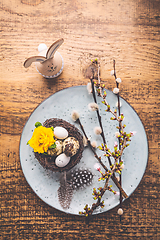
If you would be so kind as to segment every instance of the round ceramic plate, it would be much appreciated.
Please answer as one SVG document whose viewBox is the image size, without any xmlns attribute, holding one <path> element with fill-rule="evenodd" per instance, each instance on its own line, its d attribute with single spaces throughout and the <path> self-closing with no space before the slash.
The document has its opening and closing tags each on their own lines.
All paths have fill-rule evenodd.
<svg viewBox="0 0 160 240">
<path fill-rule="evenodd" d="M 103 181 L 97 181 L 101 174 L 94 169 L 94 165 L 97 161 L 92 152 L 88 147 L 85 147 L 82 159 L 72 170 L 79 169 L 89 169 L 94 175 L 91 185 L 79 190 L 74 190 L 69 209 L 63 209 L 58 198 L 58 191 L 60 184 L 60 179 L 63 177 L 61 173 L 55 173 L 45 169 L 40 165 L 37 159 L 35 159 L 33 151 L 31 147 L 27 145 L 28 140 L 31 138 L 37 121 L 43 123 L 46 119 L 53 118 L 60 118 L 66 120 L 80 129 L 77 123 L 72 121 L 71 116 L 72 111 L 75 110 L 79 112 L 81 121 L 87 134 L 91 141 L 96 141 L 99 146 L 102 142 L 101 136 L 94 135 L 94 127 L 99 126 L 98 122 L 96 112 L 90 112 L 88 108 L 89 103 L 93 102 L 92 94 L 88 94 L 86 86 L 75 86 L 55 93 L 40 104 L 33 112 L 26 123 L 21 136 L 20 145 L 20 159 L 23 172 L 27 181 L 35 193 L 47 204 L 61 211 L 72 214 L 79 214 L 79 210 L 81 212 L 87 203 L 90 207 L 95 201 L 92 194 L 94 188 L 103 187 L 104 183 Z M 130 146 L 126 148 L 122 156 L 124 163 L 124 168 L 122 172 L 122 186 L 129 197 L 137 187 L 140 182 L 145 171 L 148 157 L 148 144 L 146 134 L 142 123 L 136 112 L 134 110 L 124 99 L 120 98 L 121 106 L 121 113 L 123 113 L 125 117 L 124 122 L 126 125 L 126 132 L 136 131 L 136 135 L 131 138 Z M 101 102 L 101 98 L 97 97 L 98 102 L 107 144 L 110 149 L 113 150 L 116 139 L 115 134 L 118 125 L 117 121 L 110 120 L 111 114 L 105 111 L 106 107 Z M 94 213 L 96 214 L 110 210 L 119 204 L 119 197 L 108 191 L 106 191 L 103 197 L 105 206 L 104 209 L 98 207 Z M 107 100 L 113 110 L 117 109 L 117 96 L 107 89 Z M 103 152 L 99 150 L 96 150 L 98 155 L 102 157 L 102 161 L 109 167 L 107 158 L 103 156 Z M 119 191 L 118 190 L 114 183 L 110 179 L 110 183 L 115 191 Z"/>
</svg>

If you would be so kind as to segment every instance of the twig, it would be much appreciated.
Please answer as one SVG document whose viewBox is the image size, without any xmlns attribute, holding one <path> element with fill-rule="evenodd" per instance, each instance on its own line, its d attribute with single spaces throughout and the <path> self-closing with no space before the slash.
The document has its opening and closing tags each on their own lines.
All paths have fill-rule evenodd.
<svg viewBox="0 0 160 240">
<path fill-rule="evenodd" d="M 106 180 L 105 184 L 101 191 L 100 198 L 98 196 L 97 202 L 93 204 L 92 205 L 91 209 L 88 210 L 87 215 L 89 215 L 87 216 L 92 215 L 93 211 L 99 206 L 101 205 L 101 199 L 107 189 L 110 178 L 114 177 L 113 176 L 114 170 L 115 172 L 117 161 L 118 163 L 118 157 L 115 161 L 114 165 L 111 171 L 111 176 L 110 174 Z"/>
<path fill-rule="evenodd" d="M 99 111 L 97 108 L 97 113 L 99 124 L 102 130 L 101 136 L 102 136 L 103 141 L 104 145 L 106 145 L 106 141 L 105 139 L 104 132 L 102 124 L 101 117 L 99 113 Z M 98 84 L 99 92 L 102 98 L 106 101 L 106 105 L 108 105 L 107 101 L 106 100 L 106 99 L 102 93 L 102 88 L 100 86 L 100 73 L 99 75 L 100 71 L 100 67 L 98 63 L 98 75 L 97 73 L 98 79 Z M 92 89 L 93 98 L 95 103 L 97 103 L 94 87 L 94 81 L 93 83 L 94 76 L 94 72 L 92 72 L 92 78 L 90 78 Z M 116 113 L 114 113 L 110 108 L 110 111 L 115 117 L 121 127 L 121 128 L 123 132 L 123 127 L 118 118 Z M 110 167 L 112 164 L 110 157 L 108 155 L 108 160 Z M 120 190 L 120 199 L 122 199 L 122 194 Z M 114 178 L 116 178 L 117 179 L 115 175 L 115 173 L 113 173 Z M 121 184 L 121 175 L 120 177 L 120 186 Z M 116 74 L 115 68 L 114 69 L 114 73 Z M 120 111 L 120 104 L 119 106 L 119 113 Z M 113 66 L 115 67 L 115 65 Z M 116 75 L 115 76 L 116 78 Z M 119 98 L 118 99 L 119 101 Z M 122 203 L 122 200 L 121 201 Z"/>
<path fill-rule="evenodd" d="M 99 123 L 102 130 L 102 133 L 101 134 L 104 144 L 106 144 L 105 135 L 104 137 L 104 132 L 103 128 L 100 114 L 98 109 L 96 110 Z M 97 103 L 96 97 L 94 89 L 94 81 L 93 83 L 94 76 L 89 80 L 91 81 L 92 91 L 93 96 L 95 104 L 96 103 Z"/>
<path fill-rule="evenodd" d="M 117 117 L 117 113 L 112 111 L 110 108 L 110 107 L 107 101 L 106 102 L 106 98 L 104 94 L 102 94 L 102 89 L 100 85 L 100 81 L 99 70 L 100 67 L 98 65 L 98 82 L 97 87 L 98 85 L 98 91 L 99 95 L 103 98 L 104 101 L 102 102 L 108 107 L 108 111 L 112 113 L 117 121 L 119 122 L 119 133 L 124 132 L 123 126 L 122 123 L 120 116 L 121 115 L 120 108 L 120 100 L 119 93 L 117 94 L 118 106 L 118 115 Z M 113 64 L 114 74 L 115 80 L 117 79 L 115 67 L 115 60 L 113 60 Z M 120 191 L 120 208 L 122 205 L 122 194 Z M 122 178 L 120 173 L 120 180 L 119 182 L 122 187 Z M 118 138 L 119 142 L 119 149 L 121 152 L 120 138 Z M 119 85 L 119 84 L 117 80 L 116 83 L 118 89 Z M 121 156 L 120 154 L 119 161 L 120 162 L 121 160 Z M 93 88 L 92 91 L 94 90 Z"/>
<path fill-rule="evenodd" d="M 94 155 L 98 161 L 106 171 L 105 175 L 103 173 L 100 169 L 100 168 L 97 169 L 102 175 L 101 179 L 105 180 L 106 178 L 105 184 L 103 188 L 98 188 L 98 193 L 94 187 L 93 194 L 95 197 L 93 198 L 98 201 L 97 202 L 92 204 L 91 208 L 89 208 L 87 203 L 84 209 L 85 210 L 84 212 L 80 212 L 80 214 L 84 214 L 87 217 L 91 216 L 94 210 L 99 206 L 104 207 L 104 203 L 101 199 L 104 194 L 106 190 L 112 191 L 114 193 L 116 192 L 111 189 L 111 186 L 108 186 L 109 181 L 112 177 L 112 179 L 120 190 L 120 207 L 122 204 L 122 195 L 126 194 L 122 188 L 121 179 L 121 163 L 122 165 L 121 157 L 125 148 L 128 146 L 127 141 L 130 141 L 131 133 L 127 135 L 125 131 L 124 133 L 125 124 L 124 126 L 122 123 L 124 117 L 122 113 L 121 115 L 120 108 L 120 101 L 119 92 L 117 91 L 118 92 L 117 96 L 118 102 L 118 115 L 116 110 L 113 112 L 110 107 L 106 99 L 106 90 L 103 94 L 103 84 L 101 87 L 100 81 L 100 77 L 99 72 L 100 68 L 98 64 L 98 83 L 96 83 L 96 87 L 98 87 L 97 92 L 98 90 L 98 96 L 102 97 L 103 101 L 101 102 L 103 103 L 107 106 L 107 110 L 106 111 L 110 112 L 114 117 L 111 118 L 111 120 L 117 120 L 119 124 L 119 134 L 118 138 L 119 142 L 119 147 L 117 151 L 117 144 L 115 144 L 113 153 L 107 147 L 102 124 L 101 117 L 99 111 L 99 109 L 96 110 L 99 123 L 100 126 L 102 131 L 101 134 L 103 140 L 102 147 L 100 145 L 99 149 L 106 152 L 105 157 L 106 155 L 111 166 L 111 170 L 108 170 L 101 160 L 101 157 L 98 157 L 98 156 L 90 142 L 90 140 L 88 139 L 83 127 L 81 123 L 79 118 L 78 117 L 78 122 L 87 140 L 89 146 L 94 154 Z M 92 77 L 90 78 L 94 102 L 97 104 L 97 101 L 94 86 L 94 72 L 92 72 Z M 115 59 L 113 62 L 114 74 L 113 74 L 115 78 L 117 87 L 118 89 L 119 85 L 120 79 L 117 79 L 116 75 L 115 66 Z M 118 172 L 120 175 L 120 183 L 115 176 L 115 172 Z M 114 164 L 111 164 L 110 156 L 114 158 Z M 120 215 L 120 219 L 121 221 L 121 217 Z"/>
<path fill-rule="evenodd" d="M 84 135 L 87 140 L 88 144 L 90 148 L 94 154 L 95 157 L 102 166 L 106 171 L 107 172 L 109 171 L 107 167 L 105 166 L 101 160 L 101 157 L 98 157 L 97 153 L 96 153 L 94 148 L 92 146 L 90 141 L 87 136 L 82 124 L 81 123 L 80 119 L 78 117 L 77 121 L 80 126 L 81 129 Z M 122 194 L 125 198 L 128 198 L 128 196 L 123 189 L 119 183 L 116 177 L 114 176 L 112 176 L 112 179 L 113 181 L 119 189 Z M 123 152 L 122 150 L 121 155 Z M 119 159 L 118 157 L 117 159 Z"/>
<path fill-rule="evenodd" d="M 99 109 L 96 110 L 99 123 L 100 126 L 102 131 L 101 136 L 103 140 L 104 145 L 106 145 L 106 140 L 105 139 L 104 132 L 102 124 L 101 117 L 99 111 Z M 96 103 L 97 103 L 95 92 L 94 87 L 94 81 L 93 83 L 94 76 L 94 72 L 92 78 L 90 78 L 92 88 L 92 92 L 95 104 Z M 112 163 L 110 157 L 108 157 L 109 164 L 111 167 Z M 99 65 L 98 68 L 98 82 L 100 78 L 99 77 Z"/>
<path fill-rule="evenodd" d="M 120 102 L 119 91 L 117 95 L 118 105 L 118 111 L 119 117 L 121 113 L 120 110 Z M 115 60 L 113 60 L 114 75 L 115 79 L 116 80 L 117 79 L 115 67 Z M 120 207 L 122 207 L 122 195 L 120 191 Z M 123 131 L 122 125 L 119 123 L 119 132 L 121 132 L 121 129 Z M 122 185 L 122 176 L 120 173 L 120 182 L 119 180 L 121 187 Z M 120 139 L 119 140 L 119 150 L 121 150 Z M 117 88 L 119 87 L 119 83 L 116 81 Z M 121 221 L 121 217 L 120 215 L 120 219 Z M 121 157 L 120 160 L 121 162 Z"/>
</svg>

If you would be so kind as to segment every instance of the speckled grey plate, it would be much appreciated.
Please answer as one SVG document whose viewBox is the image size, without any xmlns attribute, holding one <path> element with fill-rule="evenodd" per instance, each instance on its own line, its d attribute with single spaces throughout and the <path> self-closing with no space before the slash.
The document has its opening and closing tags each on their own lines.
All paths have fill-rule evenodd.
<svg viewBox="0 0 160 240">
<path fill-rule="evenodd" d="M 33 112 L 29 118 L 23 130 L 20 142 L 20 158 L 22 169 L 27 181 L 35 193 L 45 202 L 49 205 L 59 210 L 72 214 L 78 214 L 80 210 L 82 212 L 85 205 L 94 203 L 92 192 L 94 187 L 98 187 L 103 186 L 103 182 L 98 180 L 100 173 L 95 170 L 93 166 L 97 161 L 94 157 L 92 152 L 86 147 L 83 153 L 83 156 L 79 164 L 72 168 L 87 168 L 91 170 L 94 175 L 93 183 L 82 190 L 75 190 L 73 196 L 72 201 L 69 209 L 65 210 L 61 207 L 58 198 L 57 191 L 59 187 L 59 178 L 61 177 L 61 173 L 54 173 L 49 170 L 45 170 L 34 157 L 34 154 L 30 146 L 26 145 L 27 141 L 31 138 L 34 128 L 34 124 L 38 121 L 42 123 L 47 119 L 52 118 L 61 118 L 69 122 L 79 128 L 78 124 L 74 123 L 71 118 L 71 114 L 73 110 L 77 110 L 80 114 L 80 118 L 88 137 L 92 140 L 96 140 L 99 146 L 102 142 L 101 137 L 94 134 L 93 128 L 98 125 L 98 122 L 96 112 L 90 112 L 88 109 L 88 104 L 93 101 L 92 95 L 89 95 L 85 86 L 77 86 L 75 87 L 68 88 L 54 94 L 41 103 Z M 130 196 L 137 187 L 141 180 L 145 171 L 148 157 L 148 144 L 146 134 L 142 123 L 136 112 L 134 110 L 122 97 L 120 100 L 122 105 L 121 110 L 125 117 L 124 122 L 127 125 L 126 130 L 127 132 L 136 131 L 136 135 L 133 137 L 129 147 L 125 149 L 124 153 L 122 157 L 125 166 L 122 173 L 122 186 L 128 195 Z M 118 122 L 110 120 L 111 114 L 105 111 L 105 107 L 101 102 L 101 98 L 97 98 L 100 108 L 100 112 L 108 147 L 112 150 L 116 139 L 115 135 L 117 123 Z M 119 204 L 119 198 L 115 195 L 108 191 L 104 195 L 105 206 L 103 209 L 98 208 L 95 213 L 96 214 L 110 210 Z M 111 106 L 112 110 L 116 108 L 117 100 L 117 96 L 112 93 L 111 91 L 107 90 L 107 100 Z M 101 151 L 97 150 L 98 155 L 101 156 L 104 162 L 109 167 L 106 159 Z M 118 190 L 114 183 L 110 180 L 114 190 Z"/>
</svg>

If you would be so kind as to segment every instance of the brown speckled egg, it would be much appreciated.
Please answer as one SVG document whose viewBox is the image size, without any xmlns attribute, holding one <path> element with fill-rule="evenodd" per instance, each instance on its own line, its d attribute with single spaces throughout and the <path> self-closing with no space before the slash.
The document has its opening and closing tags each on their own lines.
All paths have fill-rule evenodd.
<svg viewBox="0 0 160 240">
<path fill-rule="evenodd" d="M 56 148 L 50 149 L 48 149 L 47 154 L 51 156 L 57 156 L 61 154 L 63 150 L 63 142 L 59 140 L 58 140 L 54 143 L 56 144 Z"/>
<path fill-rule="evenodd" d="M 73 137 L 69 137 L 65 139 L 63 143 L 63 152 L 67 155 L 65 156 L 71 157 L 75 155 L 78 151 L 80 146 L 79 145 L 79 141 L 75 138 Z"/>
</svg>

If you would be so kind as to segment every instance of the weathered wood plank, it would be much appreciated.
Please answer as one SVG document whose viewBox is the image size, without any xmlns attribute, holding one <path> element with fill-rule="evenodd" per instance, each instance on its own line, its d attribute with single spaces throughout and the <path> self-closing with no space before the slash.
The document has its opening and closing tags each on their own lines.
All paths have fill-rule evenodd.
<svg viewBox="0 0 160 240">
<path fill-rule="evenodd" d="M 130 1 L 126 0 L 109 1 L 75 0 L 63 1 L 22 0 L 0 1 L 0 19 L 1 23 L 0 36 L 0 138 L 1 161 L 0 166 L 1 188 L 0 192 L 1 208 L 1 230 L 0 235 L 1 239 L 125 239 L 160 239 L 160 222 L 159 177 L 160 162 L 159 157 L 159 151 L 160 139 L 159 135 L 160 123 L 159 97 L 160 87 L 159 52 L 160 46 L 159 42 L 160 10 L 159 1 L 145 0 Z M 78 85 L 86 85 L 87 81 L 82 72 L 95 57 L 101 64 L 101 79 L 110 91 L 116 86 L 110 74 L 114 58 L 116 62 L 117 76 L 123 80 L 120 88 L 121 96 L 132 105 L 142 120 L 147 134 L 149 145 L 149 159 L 145 174 L 140 184 L 130 198 L 123 203 L 124 213 L 121 224 L 117 213 L 117 208 L 93 217 L 88 227 L 83 217 L 68 215 L 50 207 L 41 201 L 30 188 L 24 177 L 19 160 L 19 143 L 22 130 L 29 116 L 36 106 L 52 94 L 67 87 Z M 56 39 L 63 37 L 65 41 L 59 50 L 64 59 L 65 65 L 63 73 L 55 80 L 47 80 L 40 76 L 36 70 L 34 64 L 26 70 L 23 66 L 24 61 L 29 57 L 37 55 L 39 43 L 44 43 L 49 47 Z"/>
</svg>

